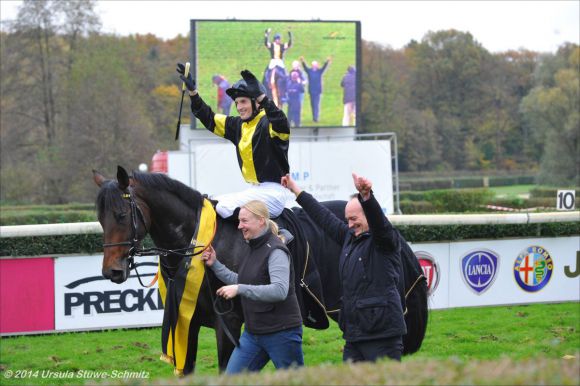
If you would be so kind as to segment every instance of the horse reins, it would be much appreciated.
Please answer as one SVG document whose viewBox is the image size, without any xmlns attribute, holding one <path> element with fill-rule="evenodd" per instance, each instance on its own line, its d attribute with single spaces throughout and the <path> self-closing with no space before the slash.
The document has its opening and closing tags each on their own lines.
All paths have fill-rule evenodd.
<svg viewBox="0 0 580 386">
<path fill-rule="evenodd" d="M 134 260 L 134 256 L 152 256 L 163 255 L 161 256 L 176 255 L 182 257 L 192 257 L 201 254 L 210 245 L 191 245 L 185 248 L 175 249 L 168 249 L 155 247 L 138 249 L 141 240 L 138 239 L 138 233 L 139 219 L 145 228 L 145 232 L 148 233 L 144 215 L 141 209 L 134 198 L 133 190 L 129 187 L 126 192 L 123 193 L 122 197 L 129 200 L 131 211 L 131 227 L 132 235 L 130 240 L 116 243 L 103 243 L 103 248 L 118 246 L 129 246 L 128 258 L 129 266 L 129 271 L 134 270 L 141 285 L 146 288 L 150 287 L 156 282 L 157 275 L 149 285 L 144 284 L 137 269 L 137 265 Z M 195 252 L 195 248 L 203 248 L 199 251 Z M 199 220 L 198 218 L 196 233 L 199 226 Z M 191 249 L 193 252 L 188 253 Z"/>
<path fill-rule="evenodd" d="M 326 307 L 318 297 L 310 290 L 309 285 L 305 282 L 305 278 L 309 260 L 310 250 L 310 246 L 307 240 L 306 244 L 307 246 L 306 261 L 302 275 L 300 279 L 300 286 L 306 290 L 325 312 L 327 314 L 338 312 L 340 312 L 340 309 L 328 310 L 327 311 Z M 420 274 L 410 288 L 406 291 L 405 296 L 405 301 L 410 294 L 415 288 L 422 280 L 427 280 L 423 274 Z M 405 304 L 405 309 L 403 315 L 407 315 L 408 310 Z"/>
<path fill-rule="evenodd" d="M 339 309 L 331 310 L 327 310 L 326 306 L 323 303 L 313 292 L 309 287 L 305 280 L 305 278 L 307 271 L 309 261 L 310 251 L 310 245 L 308 241 L 306 241 L 306 256 L 304 268 L 302 274 L 299 285 L 307 291 L 308 293 L 324 311 L 327 314 L 341 311 Z"/>
<path fill-rule="evenodd" d="M 182 257 L 191 257 L 199 255 L 205 251 L 211 244 L 217 228 L 217 222 L 214 226 L 213 234 L 210 242 L 205 245 L 198 245 L 194 243 L 187 247 L 178 249 L 168 249 L 155 247 L 138 249 L 139 244 L 141 240 L 138 239 L 138 217 L 143 224 L 147 233 L 148 231 L 143 213 L 136 201 L 132 190 L 129 186 L 128 192 L 124 192 L 122 197 L 129 200 L 131 209 L 131 221 L 132 235 L 130 240 L 122 242 L 112 243 L 104 243 L 103 248 L 118 246 L 130 246 L 128 257 L 129 270 L 134 270 L 141 286 L 147 288 L 151 287 L 157 280 L 157 274 L 149 285 L 144 284 L 137 269 L 137 265 L 134 260 L 134 256 L 154 256 L 161 255 L 163 256 L 174 255 Z M 208 276 L 206 267 L 204 266 L 205 273 L 204 275 L 209 290 L 213 308 L 222 327 L 226 335 L 233 344 L 237 347 L 239 343 L 232 335 L 222 317 L 226 314 L 232 311 L 234 307 L 233 300 L 229 299 L 231 305 L 227 311 L 219 311 L 218 304 L 219 297 L 214 297 L 211 285 Z M 200 224 L 201 212 L 200 208 L 197 218 L 194 236 L 197 235 Z M 201 248 L 201 250 L 195 252 L 195 248 Z"/>
<path fill-rule="evenodd" d="M 131 240 L 122 242 L 112 243 L 104 243 L 103 246 L 104 248 L 109 247 L 126 245 L 130 246 L 129 256 L 133 257 L 136 253 L 136 248 L 140 240 L 138 238 L 138 231 L 137 216 L 139 216 L 141 221 L 145 227 L 148 232 L 142 211 L 137 204 L 133 196 L 132 190 L 129 188 L 127 193 L 123 193 L 122 197 L 129 200 L 131 209 L 131 221 L 132 235 Z"/>
</svg>

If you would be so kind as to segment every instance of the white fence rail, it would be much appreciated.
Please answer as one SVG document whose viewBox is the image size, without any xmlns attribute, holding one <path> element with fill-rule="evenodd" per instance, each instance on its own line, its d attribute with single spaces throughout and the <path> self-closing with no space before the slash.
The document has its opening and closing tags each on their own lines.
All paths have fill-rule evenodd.
<svg viewBox="0 0 580 386">
<path fill-rule="evenodd" d="M 502 214 L 478 214 L 446 215 L 390 215 L 389 218 L 394 225 L 484 225 L 517 224 L 549 223 L 560 222 L 573 222 L 580 221 L 580 211 L 565 212 L 528 213 Z M 81 223 L 46 224 L 32 225 L 0 226 L 0 238 L 65 235 L 72 234 L 95 234 L 102 233 L 101 225 L 97 222 Z"/>
</svg>

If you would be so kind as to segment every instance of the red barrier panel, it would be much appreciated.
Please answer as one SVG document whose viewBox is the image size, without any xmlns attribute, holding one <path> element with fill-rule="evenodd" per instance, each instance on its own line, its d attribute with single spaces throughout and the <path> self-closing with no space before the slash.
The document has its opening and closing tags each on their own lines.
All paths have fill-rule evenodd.
<svg viewBox="0 0 580 386">
<path fill-rule="evenodd" d="M 8 333 L 38 331 L 54 330 L 54 262 L 52 258 L 29 258 L 25 259 L 0 259 L 0 334 Z"/>
</svg>

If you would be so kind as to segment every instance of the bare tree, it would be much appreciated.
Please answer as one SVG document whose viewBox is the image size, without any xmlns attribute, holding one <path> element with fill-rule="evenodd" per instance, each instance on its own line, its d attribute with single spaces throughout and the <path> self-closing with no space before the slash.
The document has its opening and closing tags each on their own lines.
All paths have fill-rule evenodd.
<svg viewBox="0 0 580 386">
<path fill-rule="evenodd" d="M 5 80 L 2 76 L 2 97 L 8 102 L 2 106 L 3 115 L 7 118 L 2 120 L 2 139 L 7 139 L 10 144 L 17 144 L 21 147 L 28 147 L 32 150 L 23 156 L 4 146 L 2 150 L 8 150 L 9 156 L 2 157 L 4 173 L 7 167 L 22 167 L 21 162 L 25 162 L 28 166 L 39 172 L 28 177 L 40 180 L 40 193 L 47 202 L 62 202 L 66 200 L 66 189 L 58 172 L 54 168 L 63 158 L 61 140 L 69 125 L 68 90 L 66 82 L 69 78 L 76 50 L 78 38 L 98 28 L 99 22 L 94 10 L 94 1 L 25 0 L 19 9 L 17 19 L 13 24 L 3 46 L 3 51 L 10 52 L 10 56 L 2 55 L 2 74 L 5 67 L 16 70 Z"/>
</svg>

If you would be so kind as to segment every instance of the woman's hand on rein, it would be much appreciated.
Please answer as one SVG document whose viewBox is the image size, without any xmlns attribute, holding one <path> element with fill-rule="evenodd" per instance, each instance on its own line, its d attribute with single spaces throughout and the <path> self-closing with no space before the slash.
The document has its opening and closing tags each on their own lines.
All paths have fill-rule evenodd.
<svg viewBox="0 0 580 386">
<path fill-rule="evenodd" d="M 225 299 L 231 299 L 237 296 L 238 292 L 238 285 L 236 284 L 234 285 L 230 285 L 224 286 L 218 289 L 216 292 L 218 296 L 222 296 Z"/>
<path fill-rule="evenodd" d="M 216 260 L 216 253 L 213 247 L 213 246 L 210 245 L 201 255 L 201 259 L 205 264 L 206 265 L 210 267 L 213 265 Z"/>
</svg>

